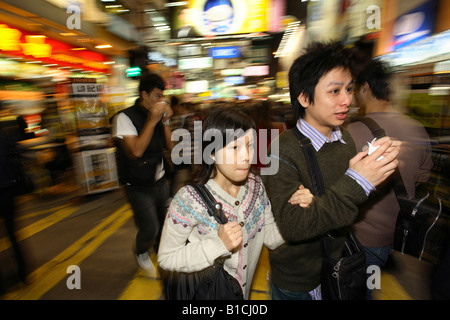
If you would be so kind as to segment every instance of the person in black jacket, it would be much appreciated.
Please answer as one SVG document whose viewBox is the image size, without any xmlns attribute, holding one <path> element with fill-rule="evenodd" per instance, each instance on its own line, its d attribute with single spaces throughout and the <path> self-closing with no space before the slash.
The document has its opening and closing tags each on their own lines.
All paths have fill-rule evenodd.
<svg viewBox="0 0 450 320">
<path fill-rule="evenodd" d="M 4 117 L 0 115 L 0 202 L 2 207 L 0 211 L 0 216 L 3 220 L 13 251 L 16 265 L 17 274 L 21 282 L 26 283 L 27 271 L 26 260 L 22 249 L 16 237 L 16 225 L 15 223 L 16 209 L 15 201 L 17 196 L 25 193 L 21 187 L 19 176 L 20 165 L 18 157 L 17 142 L 25 138 L 25 133 L 24 129 L 26 125 L 25 121 L 22 116 L 15 116 L 9 115 Z M 0 275 L 0 291 L 6 288 L 2 288 L 2 280 Z M 1 100 L 0 102 L 0 110 L 2 109 Z"/>
<path fill-rule="evenodd" d="M 135 252 L 138 263 L 150 276 L 156 276 L 156 270 L 152 262 L 148 251 L 153 246 L 155 252 L 159 245 L 159 239 L 166 210 L 166 204 L 169 197 L 169 185 L 167 178 L 168 165 L 165 161 L 163 153 L 166 148 L 170 150 L 173 146 L 171 139 L 170 118 L 174 112 L 164 100 L 165 82 L 158 74 L 148 74 L 141 79 L 139 86 L 139 96 L 134 105 L 118 113 L 113 119 L 113 135 L 116 139 L 119 177 L 121 184 L 125 185 L 125 191 L 134 213 L 135 222 L 138 229 Z"/>
</svg>

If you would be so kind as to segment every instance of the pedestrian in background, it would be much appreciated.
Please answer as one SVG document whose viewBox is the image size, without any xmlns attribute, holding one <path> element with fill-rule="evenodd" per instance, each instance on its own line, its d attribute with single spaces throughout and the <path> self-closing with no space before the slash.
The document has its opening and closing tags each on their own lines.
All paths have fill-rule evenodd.
<svg viewBox="0 0 450 320">
<path fill-rule="evenodd" d="M 26 261 L 23 250 L 16 237 L 16 199 L 18 195 L 24 194 L 20 180 L 20 171 L 25 169 L 22 166 L 17 147 L 17 143 L 25 138 L 25 133 L 26 123 L 22 116 L 12 115 L 4 108 L 0 100 L 0 111 L 3 113 L 0 116 L 0 201 L 1 205 L 0 216 L 3 219 L 6 231 L 12 247 L 16 266 L 17 274 L 21 282 L 26 283 L 28 270 Z M 0 267 L 0 292 L 2 288 L 1 268 Z"/>
<path fill-rule="evenodd" d="M 175 146 L 180 143 L 181 151 L 176 156 L 184 160 L 180 163 L 173 164 L 174 172 L 171 187 L 171 191 L 170 193 L 171 197 L 183 186 L 184 186 L 191 177 L 192 171 L 192 161 L 193 157 L 192 150 L 192 139 L 194 128 L 193 119 L 195 119 L 195 114 L 187 108 L 185 103 L 176 96 L 171 96 L 171 107 L 174 113 L 171 119 L 171 129 L 173 134 Z M 189 161 L 185 161 L 184 159 L 189 159 Z M 184 130 L 177 130 L 182 129 Z"/>
<path fill-rule="evenodd" d="M 171 108 L 164 100 L 165 81 L 157 74 L 148 74 L 141 79 L 139 86 L 139 96 L 134 105 L 118 113 L 114 118 L 113 135 L 116 139 L 118 162 L 118 171 L 121 184 L 125 185 L 126 194 L 134 213 L 134 217 L 137 229 L 135 252 L 138 264 L 152 276 L 156 276 L 156 270 L 150 258 L 149 252 L 152 248 L 157 251 L 159 244 L 159 239 L 167 207 L 166 203 L 169 197 L 169 185 L 166 175 L 166 171 L 169 167 L 164 159 L 164 149 L 172 149 L 170 118 L 173 113 Z"/>
<path fill-rule="evenodd" d="M 365 65 L 356 77 L 355 88 L 355 104 L 365 116 L 373 119 L 380 127 L 384 129 L 387 135 L 402 142 L 402 148 L 398 156 L 399 162 L 398 169 L 408 194 L 412 199 L 415 195 L 415 188 L 418 183 L 427 183 L 433 165 L 430 140 L 426 130 L 420 122 L 411 118 L 396 110 L 392 101 L 393 75 L 386 64 L 377 60 L 373 60 Z M 390 178 L 372 194 L 369 200 L 361 205 L 358 219 L 353 228 L 355 234 L 365 248 L 367 265 L 375 265 L 384 267 L 393 248 L 395 226 L 400 208 L 393 187 L 395 180 Z M 347 127 L 355 142 L 357 150 L 361 149 L 373 140 L 374 136 L 368 127 L 360 121 L 350 123 Z"/>
</svg>

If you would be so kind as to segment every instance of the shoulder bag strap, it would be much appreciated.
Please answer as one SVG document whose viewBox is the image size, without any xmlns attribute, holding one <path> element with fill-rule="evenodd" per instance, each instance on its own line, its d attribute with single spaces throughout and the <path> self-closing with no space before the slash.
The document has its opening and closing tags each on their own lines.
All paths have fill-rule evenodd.
<svg viewBox="0 0 450 320">
<path fill-rule="evenodd" d="M 225 215 L 222 210 L 222 205 L 219 201 L 218 203 L 205 185 L 191 185 L 196 191 L 202 199 L 208 209 L 208 213 L 209 215 L 214 217 L 219 224 L 225 224 L 229 221 Z"/>
<path fill-rule="evenodd" d="M 386 136 L 385 130 L 379 126 L 379 125 L 374 119 L 368 117 L 364 117 L 359 119 L 359 121 L 360 121 L 368 127 L 372 133 L 372 134 L 375 138 L 379 139 L 385 136 Z"/>
<path fill-rule="evenodd" d="M 323 179 L 317 159 L 315 155 L 315 151 L 313 147 L 310 139 L 306 137 L 300 132 L 295 125 L 291 130 L 295 135 L 298 139 L 303 151 L 307 163 L 308 171 L 313 187 L 313 191 L 314 195 L 322 195 L 325 191 Z"/>
<path fill-rule="evenodd" d="M 314 195 L 322 195 L 325 191 L 323 179 L 319 165 L 316 157 L 315 152 L 310 139 L 305 137 L 298 129 L 295 125 L 291 130 L 295 134 L 298 139 L 306 159 L 308 170 L 309 175 L 313 186 L 313 191 Z M 330 255 L 330 237 L 332 237 L 329 232 L 322 237 L 321 246 L 322 255 L 329 257 Z"/>
<path fill-rule="evenodd" d="M 383 137 L 386 136 L 385 131 L 374 119 L 367 117 L 363 117 L 365 118 L 358 119 L 369 128 L 373 136 L 378 139 Z M 405 188 L 403 180 L 398 169 L 397 169 L 393 175 L 394 180 L 396 181 L 393 188 L 397 198 L 402 195 L 404 195 L 408 196 L 408 194 Z"/>
</svg>

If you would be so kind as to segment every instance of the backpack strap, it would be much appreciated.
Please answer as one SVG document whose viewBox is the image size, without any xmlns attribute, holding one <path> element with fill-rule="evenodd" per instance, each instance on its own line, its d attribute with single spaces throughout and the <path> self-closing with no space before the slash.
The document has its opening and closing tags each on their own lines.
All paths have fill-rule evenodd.
<svg viewBox="0 0 450 320">
<path fill-rule="evenodd" d="M 203 185 L 191 185 L 194 189 L 199 195 L 200 196 L 207 207 L 207 210 L 209 215 L 214 217 L 219 224 L 225 224 L 228 222 L 228 218 L 225 215 L 222 210 L 222 204 L 219 202 L 217 202 L 210 192 L 206 186 L 202 184 Z"/>
</svg>

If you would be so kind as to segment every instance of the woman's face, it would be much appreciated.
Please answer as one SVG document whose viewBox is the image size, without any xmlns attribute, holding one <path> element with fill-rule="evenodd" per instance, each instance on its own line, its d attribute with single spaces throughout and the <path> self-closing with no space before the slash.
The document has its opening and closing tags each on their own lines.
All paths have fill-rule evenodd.
<svg viewBox="0 0 450 320">
<path fill-rule="evenodd" d="M 239 184 L 246 180 L 250 170 L 254 153 L 254 130 L 247 130 L 245 134 L 230 142 L 223 148 L 217 151 L 213 157 L 217 173 L 215 178 L 216 182 L 230 182 L 234 184 Z"/>
</svg>

